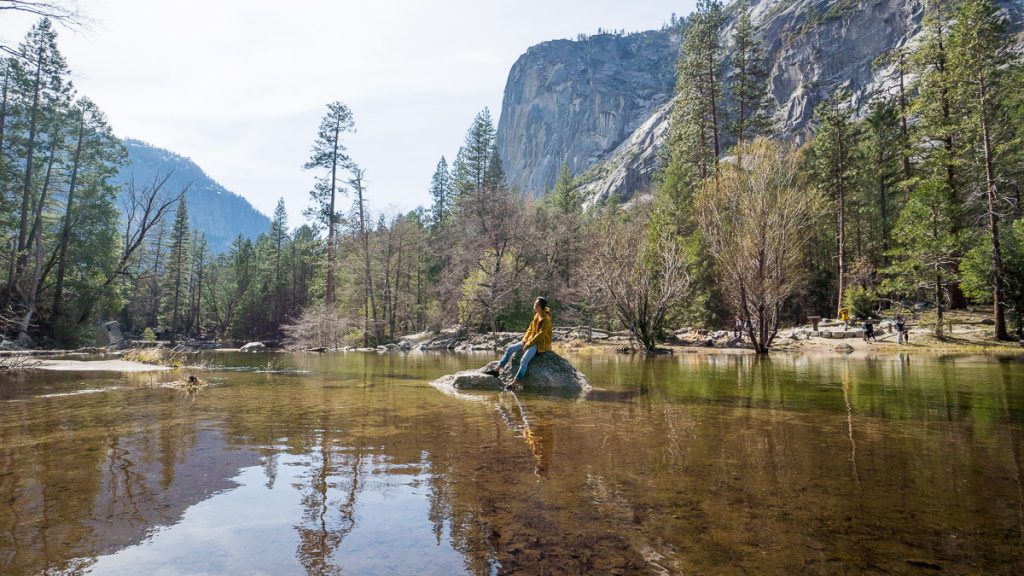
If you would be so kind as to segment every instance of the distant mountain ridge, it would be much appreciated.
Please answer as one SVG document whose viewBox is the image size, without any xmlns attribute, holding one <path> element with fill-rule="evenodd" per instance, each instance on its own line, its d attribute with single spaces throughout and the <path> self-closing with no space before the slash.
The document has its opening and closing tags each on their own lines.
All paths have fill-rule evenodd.
<svg viewBox="0 0 1024 576">
<path fill-rule="evenodd" d="M 257 210 L 243 197 L 228 190 L 210 177 L 190 159 L 135 139 L 123 139 L 123 143 L 128 150 L 128 161 L 115 178 L 115 183 L 123 185 L 134 179 L 136 186 L 145 186 L 170 174 L 164 189 L 176 193 L 187 186 L 186 200 L 191 226 L 205 234 L 212 252 L 221 253 L 228 250 L 233 240 L 239 235 L 251 239 L 269 231 L 271 223 L 269 218 Z"/>
</svg>

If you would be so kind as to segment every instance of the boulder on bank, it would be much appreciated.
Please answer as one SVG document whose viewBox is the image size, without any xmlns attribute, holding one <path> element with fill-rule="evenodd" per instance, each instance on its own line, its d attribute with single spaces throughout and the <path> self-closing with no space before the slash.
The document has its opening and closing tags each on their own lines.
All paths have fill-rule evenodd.
<svg viewBox="0 0 1024 576">
<path fill-rule="evenodd" d="M 246 352 L 261 352 L 266 350 L 266 345 L 262 342 L 250 342 L 241 347 L 239 351 Z"/>
<path fill-rule="evenodd" d="M 526 375 L 521 383 L 522 389 L 528 391 L 535 390 L 585 392 L 590 390 L 591 386 L 586 376 L 565 359 L 554 352 L 539 354 L 531 361 Z M 507 364 L 498 377 L 485 373 L 486 370 L 497 368 L 498 362 L 494 361 L 479 369 L 463 371 L 440 378 L 432 383 L 439 387 L 449 387 L 459 390 L 500 390 L 512 383 L 519 365 L 519 355 Z"/>
</svg>

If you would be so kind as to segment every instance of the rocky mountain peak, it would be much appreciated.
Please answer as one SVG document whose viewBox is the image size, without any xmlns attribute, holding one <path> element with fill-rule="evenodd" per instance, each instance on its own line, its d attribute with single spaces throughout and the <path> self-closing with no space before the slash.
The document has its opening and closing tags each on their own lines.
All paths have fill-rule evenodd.
<svg viewBox="0 0 1024 576">
<path fill-rule="evenodd" d="M 529 49 L 513 66 L 506 87 L 498 130 L 498 144 L 510 183 L 524 194 L 540 195 L 551 187 L 563 162 L 578 178 L 590 204 L 615 196 L 625 201 L 648 190 L 657 167 L 658 151 L 665 136 L 674 88 L 679 35 L 668 31 L 652 31 L 625 36 L 599 35 L 584 40 L 547 42 Z M 750 0 L 750 13 L 764 46 L 769 77 L 769 94 L 775 105 L 775 133 L 782 137 L 805 138 L 815 106 L 839 88 L 848 91 L 854 109 L 863 111 L 875 95 L 894 90 L 898 79 L 894 67 L 881 64 L 883 54 L 913 43 L 920 32 L 926 0 Z M 1024 20 L 1024 0 L 1003 0 L 998 3 L 1005 10 L 1012 31 L 1019 31 Z M 721 33 L 727 56 L 735 18 L 735 2 L 725 8 L 730 16 Z"/>
</svg>

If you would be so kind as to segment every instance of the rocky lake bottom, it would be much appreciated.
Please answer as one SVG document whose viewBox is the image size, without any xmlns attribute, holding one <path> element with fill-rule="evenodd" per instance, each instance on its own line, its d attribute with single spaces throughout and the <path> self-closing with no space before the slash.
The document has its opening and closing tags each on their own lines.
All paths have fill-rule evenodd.
<svg viewBox="0 0 1024 576">
<path fill-rule="evenodd" d="M 161 385 L 183 377 L 179 370 L 145 373 L 33 371 L 0 375 L 0 574 L 585 574 L 650 574 L 1021 573 L 1024 569 L 1024 364 L 1016 357 L 913 355 L 895 354 L 877 358 L 784 354 L 761 360 L 747 355 L 680 355 L 649 358 L 604 354 L 567 354 L 594 387 L 578 397 L 534 392 L 441 392 L 428 384 L 443 375 L 483 365 L 492 355 L 443 353 L 213 354 L 204 355 L 203 388 L 184 390 Z"/>
</svg>

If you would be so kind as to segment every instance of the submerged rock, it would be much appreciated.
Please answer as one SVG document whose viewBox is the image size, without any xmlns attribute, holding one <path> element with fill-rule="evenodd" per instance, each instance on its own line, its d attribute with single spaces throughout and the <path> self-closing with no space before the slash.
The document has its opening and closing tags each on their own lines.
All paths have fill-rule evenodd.
<svg viewBox="0 0 1024 576">
<path fill-rule="evenodd" d="M 591 390 L 591 385 L 585 375 L 572 366 L 567 360 L 553 352 L 547 352 L 536 356 L 531 362 L 526 375 L 521 383 L 522 390 L 554 390 L 576 392 L 585 392 Z M 482 368 L 460 372 L 439 378 L 433 384 L 439 387 L 449 387 L 458 390 L 500 390 L 513 383 L 516 372 L 519 366 L 519 355 L 509 362 L 497 377 L 485 372 L 497 369 L 498 361 L 492 361 Z"/>
<path fill-rule="evenodd" d="M 437 387 L 452 388 L 456 390 L 502 390 L 505 384 L 498 378 L 492 375 L 483 373 L 483 369 L 473 369 L 444 376 L 434 381 L 433 385 Z"/>
</svg>

